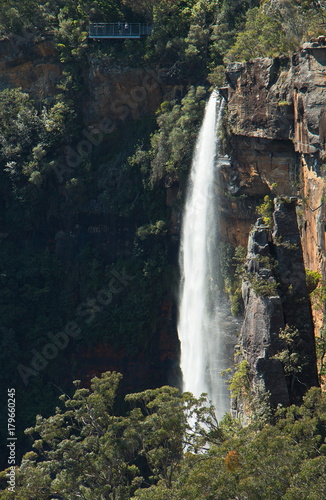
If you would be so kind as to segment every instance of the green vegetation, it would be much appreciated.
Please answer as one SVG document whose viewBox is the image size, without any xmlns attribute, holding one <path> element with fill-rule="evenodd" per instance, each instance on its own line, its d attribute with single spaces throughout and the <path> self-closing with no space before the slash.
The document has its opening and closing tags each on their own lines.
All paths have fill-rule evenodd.
<svg viewBox="0 0 326 500">
<path fill-rule="evenodd" d="M 285 348 L 273 357 L 283 362 L 282 363 L 285 374 L 290 376 L 294 378 L 303 371 L 304 366 L 307 362 L 303 354 L 303 342 L 300 337 L 300 333 L 298 329 L 290 325 L 286 325 L 284 329 L 280 331 L 279 336 L 280 340 L 284 342 Z"/>
<path fill-rule="evenodd" d="M 318 277 L 318 284 L 311 292 L 310 296 L 312 304 L 314 308 L 320 311 L 325 312 L 326 296 L 326 284 L 325 280 L 320 280 L 321 276 L 317 273 L 318 276 L 314 275 L 315 281 Z M 310 281 L 309 280 L 307 283 L 308 287 L 310 283 Z M 310 277 L 307 279 L 310 280 Z"/>
<path fill-rule="evenodd" d="M 263 297 L 270 297 L 278 295 L 278 285 L 273 277 L 268 278 L 267 281 L 264 277 L 256 276 L 249 276 L 249 279 L 251 287 L 256 294 L 257 295 Z"/>
<path fill-rule="evenodd" d="M 280 101 L 276 104 L 280 107 L 291 106 L 291 103 L 289 101 L 283 100 L 284 101 Z"/>
<path fill-rule="evenodd" d="M 306 274 L 306 282 L 308 290 L 308 293 L 311 294 L 317 287 L 322 277 L 320 273 L 319 272 L 307 269 L 305 270 Z"/>
<path fill-rule="evenodd" d="M 16 493 L 8 491 L 5 471 L 0 474 L 0 499 L 41 500 L 60 498 L 95 500 L 108 499 L 123 500 L 134 499 L 159 500 L 163 499 L 193 500 L 246 498 L 264 500 L 323 499 L 325 488 L 326 456 L 326 399 L 319 389 L 313 388 L 307 394 L 301 407 L 292 406 L 286 409 L 278 409 L 273 416 L 273 423 L 254 422 L 244 427 L 228 415 L 218 424 L 212 407 L 207 406 L 205 398 L 196 399 L 188 393 L 181 395 L 176 388 L 166 387 L 128 395 L 125 400 L 130 409 L 122 416 L 115 409 L 115 401 L 120 375 L 108 372 L 92 380 L 91 390 L 81 388 L 78 381 L 73 397 L 63 394 L 60 398 L 64 404 L 49 418 L 37 417 L 35 426 L 25 431 L 33 439 L 33 450 L 24 455 L 21 466 L 16 469 Z"/>
<path fill-rule="evenodd" d="M 317 363 L 321 385 L 324 383 L 326 372 L 326 309 L 325 311 L 326 303 L 326 282 L 322 278 L 321 274 L 316 271 L 306 269 L 306 280 L 308 291 L 310 295 L 310 298 L 313 309 L 322 314 L 322 326 L 316 339 L 316 345 Z"/>
<path fill-rule="evenodd" d="M 62 62 L 77 61 L 86 57 L 91 52 L 127 61 L 133 61 L 133 65 L 145 62 L 159 64 L 167 69 L 167 75 L 175 81 L 182 79 L 199 82 L 209 75 L 209 81 L 214 85 L 221 84 L 223 78 L 221 70 L 225 61 L 246 60 L 256 57 L 275 56 L 288 53 L 297 49 L 299 44 L 313 36 L 323 35 L 323 29 L 325 6 L 323 2 L 284 0 L 258 2 L 257 0 L 248 0 L 244 2 L 237 0 L 176 0 L 158 0 L 150 2 L 146 0 L 78 0 L 74 1 L 52 0 L 41 5 L 35 0 L 22 0 L 19 5 L 13 0 L 3 0 L 0 7 L 0 33 L 4 34 L 13 33 L 25 36 L 38 36 L 46 34 L 53 36 Z M 96 45 L 89 45 L 87 39 L 87 27 L 89 22 L 116 22 L 126 20 L 133 22 L 154 22 L 155 30 L 145 42 L 127 41 L 116 44 L 103 44 L 99 52 Z"/>
<path fill-rule="evenodd" d="M 52 164 L 66 162 L 65 150 L 75 151 L 82 135 L 77 91 L 73 97 L 74 80 L 64 74 L 60 95 L 40 109 L 27 94 L 18 89 L 0 91 L 0 175 L 1 233 L 0 296 L 2 361 L 7 364 L 7 353 L 11 353 L 8 371 L 4 370 L 1 376 L 2 386 L 14 385 L 20 392 L 21 411 L 17 424 L 21 452 L 27 444 L 21 433 L 33 420 L 37 411 L 49 414 L 54 408 L 57 386 L 67 389 L 79 368 L 76 352 L 99 343 L 109 344 L 131 356 L 140 351 L 152 352 L 155 330 L 163 298 L 169 295 L 173 286 L 173 270 L 169 261 L 170 241 L 166 233 L 167 212 L 163 190 L 159 187 L 150 187 L 150 172 L 142 171 L 127 158 L 134 153 L 139 142 L 148 139 L 155 126 L 155 119 L 148 117 L 123 127 L 118 124 L 113 134 L 104 134 L 102 143 L 81 159 L 74 169 L 65 169 L 63 179 L 58 179 Z M 40 352 L 49 342 L 48 334 L 58 334 L 71 321 L 77 321 L 81 333 L 38 373 L 34 371 L 27 379 L 28 391 L 17 367 L 22 365 L 29 370 L 35 351 Z M 107 290 L 113 278 L 114 272 L 132 277 L 120 293 L 102 296 L 100 290 Z M 5 414 L 1 414 L 1 423 L 4 430 Z"/>
<path fill-rule="evenodd" d="M 209 81 L 214 85 L 224 82 L 223 61 L 225 53 L 232 45 L 237 33 L 244 22 L 246 10 L 259 4 L 257 0 L 248 0 L 248 2 L 207 0 L 159 0 L 150 2 L 146 0 L 68 0 L 51 0 L 40 6 L 36 0 L 22 0 L 19 5 L 12 0 L 4 0 L 0 7 L 0 34 L 6 35 L 12 33 L 27 37 L 50 36 L 54 39 L 60 60 L 64 63 L 74 63 L 84 61 L 90 56 L 105 57 L 121 62 L 128 63 L 132 62 L 133 66 L 148 64 L 157 64 L 164 68 L 168 79 L 174 82 L 182 81 L 198 83 L 206 78 L 210 73 Z M 155 29 L 150 37 L 145 41 L 128 40 L 121 42 L 108 44 L 102 41 L 100 49 L 96 44 L 89 43 L 87 39 L 88 22 L 116 22 L 127 20 L 131 22 L 147 22 L 154 23 Z"/>
<path fill-rule="evenodd" d="M 318 338 L 317 336 L 316 339 L 316 350 L 319 375 L 321 383 L 324 383 L 326 372 L 326 328 L 325 326 L 320 330 Z"/>
<path fill-rule="evenodd" d="M 273 226 L 273 217 L 274 205 L 273 201 L 270 197 L 270 196 L 266 195 L 262 204 L 257 207 L 257 212 L 262 218 L 265 225 L 271 230 Z"/>
<path fill-rule="evenodd" d="M 220 266 L 220 270 L 224 285 L 224 290 L 229 297 L 230 303 L 230 308 L 232 315 L 236 316 L 241 315 L 243 311 L 242 288 L 242 279 L 244 275 L 244 267 L 247 251 L 244 247 L 240 246 L 233 249 L 230 244 L 223 244 L 221 248 Z"/>
<path fill-rule="evenodd" d="M 229 389 L 233 398 L 238 398 L 245 401 L 250 391 L 250 370 L 248 362 L 245 360 L 243 360 L 237 364 L 234 369 L 234 372 L 228 386 Z"/>
<path fill-rule="evenodd" d="M 246 61 L 258 57 L 273 57 L 285 54 L 289 54 L 297 50 L 300 44 L 304 41 L 308 41 L 311 36 L 316 36 L 324 34 L 325 10 L 324 2 L 316 2 L 310 1 L 298 2 L 294 0 L 277 0 L 275 1 L 265 0 L 258 7 L 248 10 L 246 17 L 246 22 L 244 30 L 239 32 L 234 44 L 227 54 L 226 59 L 229 61 Z"/>
<path fill-rule="evenodd" d="M 152 134 L 150 142 L 150 148 L 147 150 L 141 147 L 137 149 L 136 153 L 131 159 L 133 165 L 138 165 L 142 172 L 149 172 L 150 182 L 151 186 L 159 184 L 164 177 L 168 176 L 172 179 L 183 181 L 186 179 L 191 163 L 193 148 L 188 146 L 194 144 L 201 121 L 203 115 L 205 90 L 203 87 L 191 87 L 185 97 L 181 101 L 181 105 L 177 104 L 173 105 L 168 102 L 163 102 L 157 112 L 157 121 L 158 129 Z M 182 186 L 186 183 L 182 181 Z"/>
</svg>

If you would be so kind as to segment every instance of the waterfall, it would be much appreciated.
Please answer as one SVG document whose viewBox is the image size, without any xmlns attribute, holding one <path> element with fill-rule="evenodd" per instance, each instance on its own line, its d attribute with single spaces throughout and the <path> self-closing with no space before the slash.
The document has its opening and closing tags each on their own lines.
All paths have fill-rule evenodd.
<svg viewBox="0 0 326 500">
<path fill-rule="evenodd" d="M 204 391 L 215 406 L 217 418 L 221 418 L 230 408 L 227 386 L 220 372 L 230 366 L 222 325 L 225 309 L 219 283 L 219 269 L 218 206 L 216 180 L 219 163 L 226 160 L 219 155 L 220 143 L 217 133 L 221 119 L 224 102 L 219 100 L 214 91 L 206 105 L 204 118 L 197 141 L 194 153 L 184 213 L 181 238 L 180 259 L 181 278 L 179 312 L 178 333 L 181 345 L 181 367 L 183 378 L 183 390 L 192 392 L 198 398 Z"/>
</svg>

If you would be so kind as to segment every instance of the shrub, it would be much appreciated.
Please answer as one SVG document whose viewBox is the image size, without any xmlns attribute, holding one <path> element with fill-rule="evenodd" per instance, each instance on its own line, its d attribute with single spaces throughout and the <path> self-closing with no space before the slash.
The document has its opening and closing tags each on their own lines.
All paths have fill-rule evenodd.
<svg viewBox="0 0 326 500">
<path fill-rule="evenodd" d="M 229 389 L 231 392 L 232 397 L 237 398 L 245 397 L 249 393 L 250 387 L 250 370 L 249 363 L 245 360 L 239 362 L 235 367 L 235 371 L 229 383 Z"/>
<path fill-rule="evenodd" d="M 273 200 L 269 197 L 271 196 L 265 195 L 263 203 L 259 206 L 257 208 L 257 212 L 262 218 L 265 225 L 270 229 L 272 229 L 273 225 L 273 217 L 274 205 Z"/>
<path fill-rule="evenodd" d="M 278 295 L 277 285 L 278 287 L 278 285 L 274 278 L 268 278 L 268 280 L 262 277 L 249 275 L 249 279 L 251 287 L 256 294 L 257 295 L 263 297 L 271 297 L 277 295 Z"/>
<path fill-rule="evenodd" d="M 307 269 L 306 270 L 306 282 L 309 294 L 313 292 L 317 287 L 322 277 L 319 272 Z"/>
</svg>

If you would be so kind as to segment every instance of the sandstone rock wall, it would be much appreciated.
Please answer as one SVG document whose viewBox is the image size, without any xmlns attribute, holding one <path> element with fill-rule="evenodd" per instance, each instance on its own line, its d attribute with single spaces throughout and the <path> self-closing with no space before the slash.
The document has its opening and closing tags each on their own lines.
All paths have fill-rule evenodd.
<svg viewBox="0 0 326 500">
<path fill-rule="evenodd" d="M 274 214 L 274 230 L 272 234 L 260 218 L 249 235 L 247 260 L 245 266 L 246 272 L 243 284 L 243 298 L 245 306 L 245 315 L 240 336 L 240 343 L 242 354 L 249 364 L 252 380 L 253 393 L 258 390 L 269 391 L 271 403 L 275 407 L 280 403 L 286 406 L 291 403 L 300 403 L 303 396 L 309 387 L 318 385 L 313 321 L 306 283 L 302 250 L 295 209 L 296 200 L 283 199 L 276 202 Z M 294 339 L 287 342 L 280 336 L 286 327 L 296 332 Z M 277 355 L 282 352 L 286 353 L 283 365 Z"/>
<path fill-rule="evenodd" d="M 42 101 L 46 98 L 52 98 L 58 92 L 56 87 L 59 82 L 62 72 L 62 68 L 58 61 L 53 45 L 49 42 L 45 40 L 33 41 L 18 36 L 4 37 L 0 41 L 0 92 L 6 88 L 19 87 L 24 91 L 31 94 L 36 101 Z"/>
<path fill-rule="evenodd" d="M 258 277 L 262 272 L 266 280 L 277 279 L 279 292 L 273 297 L 258 297 L 248 282 L 244 284 L 245 317 L 241 332 L 241 344 L 253 374 L 253 385 L 263 381 L 264 388 L 272 393 L 272 403 L 298 402 L 308 386 L 318 384 L 314 340 L 314 327 L 317 334 L 323 322 L 324 311 L 311 311 L 304 275 L 304 268 L 318 271 L 326 279 L 326 215 L 325 198 L 326 98 L 326 47 L 315 43 L 308 43 L 293 58 L 282 57 L 273 59 L 261 58 L 245 63 L 230 64 L 227 73 L 228 120 L 231 131 L 231 172 L 225 175 L 225 184 L 248 206 L 257 205 L 264 195 L 297 197 L 296 211 L 293 204 L 279 204 L 274 213 L 275 230 L 268 243 L 264 228 L 256 226 L 249 238 L 247 269 Z M 273 356 L 282 347 L 278 337 L 280 330 L 288 324 L 300 331 L 299 349 L 304 366 L 299 380 L 284 373 Z M 278 261 L 278 272 L 272 276 L 257 263 L 257 257 L 268 252 Z M 228 222 L 232 220 L 232 208 L 229 203 Z M 258 243 L 265 233 L 265 244 Z M 295 211 L 298 224 L 296 228 Z"/>
<path fill-rule="evenodd" d="M 272 406 L 276 407 L 279 402 L 287 407 L 290 401 L 290 396 L 281 362 L 272 357 L 281 349 L 282 345 L 279 339 L 280 330 L 285 327 L 281 296 L 277 293 L 260 295 L 256 293 L 249 280 L 244 280 L 242 290 L 245 309 L 245 315 L 240 334 L 240 342 L 242 355 L 249 365 L 252 382 L 252 393 L 269 391 Z M 275 282 L 272 272 L 262 264 L 261 257 L 267 258 L 271 257 L 269 235 L 267 228 L 263 224 L 261 219 L 259 219 L 249 237 L 248 244 L 248 252 L 246 265 L 247 277 L 258 280 L 264 280 L 270 284 Z"/>
<path fill-rule="evenodd" d="M 136 68 L 117 65 L 117 62 L 107 58 L 91 58 L 81 72 L 84 94 L 84 98 L 82 103 L 83 121 L 85 126 L 97 125 L 105 119 L 117 120 L 136 119 L 147 114 L 154 114 L 163 98 L 172 98 L 178 93 L 183 93 L 183 86 L 177 85 L 168 85 L 164 83 L 160 71 L 154 68 Z M 57 87 L 65 67 L 60 61 L 54 43 L 50 40 L 42 38 L 36 41 L 14 35 L 0 39 L 0 91 L 6 88 L 18 87 L 29 94 L 41 106 L 46 98 L 52 99 L 61 91 Z M 76 65 L 76 72 L 81 70 Z"/>
<path fill-rule="evenodd" d="M 232 63 L 227 70 L 228 90 L 228 112 L 233 141 L 232 161 L 238 173 L 238 185 L 244 193 L 252 192 L 264 194 L 268 189 L 274 195 L 298 195 L 302 199 L 301 222 L 303 249 L 306 267 L 321 272 L 325 278 L 326 267 L 325 223 L 326 219 L 325 204 L 325 169 L 324 164 L 326 136 L 326 47 L 315 43 L 303 44 L 302 50 L 291 58 L 282 57 L 273 59 L 262 58 L 246 63 Z"/>
</svg>

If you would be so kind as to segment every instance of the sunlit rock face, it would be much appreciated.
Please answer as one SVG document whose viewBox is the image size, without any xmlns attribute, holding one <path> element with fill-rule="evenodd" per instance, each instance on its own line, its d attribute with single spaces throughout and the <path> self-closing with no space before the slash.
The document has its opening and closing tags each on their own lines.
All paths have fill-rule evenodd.
<svg viewBox="0 0 326 500">
<path fill-rule="evenodd" d="M 241 350 L 249 366 L 253 391 L 269 391 L 272 405 L 276 406 L 280 403 L 286 406 L 291 401 L 282 365 L 279 360 L 274 359 L 275 354 L 280 350 L 282 346 L 279 336 L 279 331 L 285 327 L 284 314 L 281 297 L 277 291 L 260 295 L 256 292 L 251 284 L 250 279 L 260 279 L 269 284 L 276 283 L 275 277 L 270 269 L 266 268 L 266 263 L 263 264 L 263 258 L 271 257 L 270 240 L 268 230 L 260 218 L 249 235 L 246 269 L 248 278 L 243 281 L 242 291 L 245 309 L 245 314 L 240 335 Z"/>
<path fill-rule="evenodd" d="M 255 202 L 254 197 L 270 194 L 285 196 L 299 195 L 298 213 L 305 266 L 310 269 L 317 270 L 325 277 L 326 259 L 326 207 L 323 201 L 325 194 L 326 98 L 326 47 L 316 42 L 304 44 L 299 52 L 291 58 L 281 57 L 273 59 L 259 58 L 247 63 L 233 63 L 227 69 L 229 126 L 231 131 L 232 160 L 233 172 L 226 181 L 236 195 L 245 195 L 252 198 L 248 199 L 247 208 Z"/>
<path fill-rule="evenodd" d="M 296 203 L 276 205 L 274 234 L 269 246 L 278 262 L 279 275 L 274 277 L 279 281 L 278 294 L 274 297 L 256 297 L 252 289 L 245 284 L 244 293 L 246 312 L 241 335 L 245 348 L 249 350 L 248 360 L 257 378 L 263 377 L 265 387 L 273 387 L 273 402 L 282 401 L 298 402 L 308 384 L 318 384 L 314 359 L 313 325 L 317 335 L 322 323 L 322 311 L 311 310 L 304 277 L 304 268 L 319 271 L 325 279 L 326 267 L 326 209 L 324 201 L 325 193 L 326 105 L 326 47 L 317 43 L 305 43 L 300 51 L 291 58 L 283 57 L 273 59 L 259 58 L 247 63 L 232 63 L 227 70 L 229 127 L 231 132 L 231 169 L 225 173 L 225 187 L 234 198 L 225 201 L 225 228 L 233 219 L 236 227 L 244 217 L 255 220 L 249 209 L 259 204 L 264 195 L 283 197 L 297 197 Z M 290 386 L 287 379 L 287 393 L 281 389 L 283 382 L 275 383 L 275 379 L 282 377 L 264 342 L 272 338 L 274 329 L 279 330 L 282 322 L 295 325 L 301 330 L 301 338 L 309 359 L 300 384 Z M 287 291 L 291 283 L 296 291 L 296 297 L 290 297 Z M 289 243 L 285 245 L 279 245 L 279 234 Z M 242 232 L 242 238 L 233 238 L 239 245 L 244 237 Z M 249 241 L 258 234 L 256 228 Z M 280 388 L 280 394 L 275 393 L 276 387 Z M 233 227 L 232 236 L 236 233 Z"/>
</svg>

